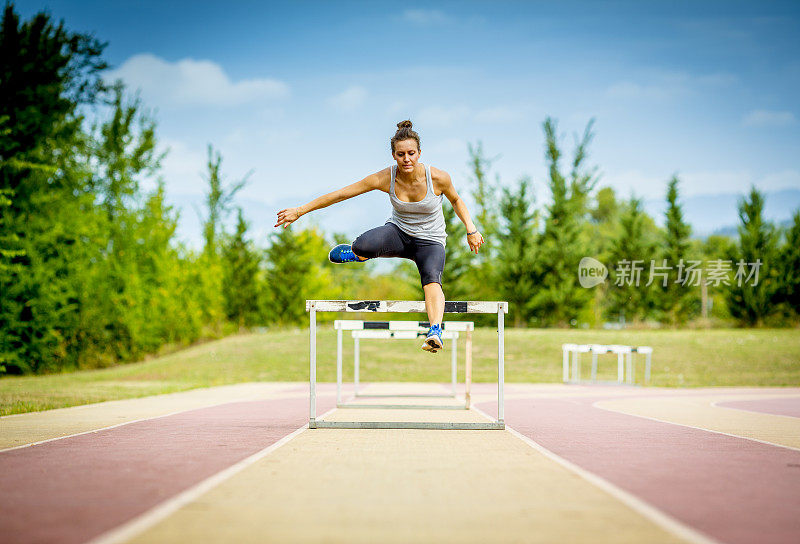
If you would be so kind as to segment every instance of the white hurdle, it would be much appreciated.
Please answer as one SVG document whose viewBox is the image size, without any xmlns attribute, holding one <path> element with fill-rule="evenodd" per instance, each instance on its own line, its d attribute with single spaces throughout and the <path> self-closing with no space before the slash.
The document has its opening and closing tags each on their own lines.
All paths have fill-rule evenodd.
<svg viewBox="0 0 800 544">
<path fill-rule="evenodd" d="M 310 316 L 310 405 L 309 428 L 350 428 L 411 429 L 437 429 L 472 430 L 504 429 L 504 316 L 508 311 L 508 302 L 465 301 L 461 302 L 449 301 L 445 303 L 444 313 L 496 313 L 498 317 L 498 417 L 496 421 L 483 423 L 473 422 L 429 422 L 397 421 L 393 422 L 377 421 L 325 421 L 316 419 L 316 312 L 373 312 L 426 313 L 424 301 L 356 301 L 334 300 L 306 300 L 306 309 Z M 467 384 L 466 397 L 466 407 L 469 408 L 469 385 L 471 381 L 471 329 L 467 337 L 466 355 L 468 359 L 466 377 Z M 340 328 L 337 332 L 337 354 L 341 354 L 342 337 Z M 341 383 L 341 357 L 337 355 L 337 382 Z M 341 399 L 340 390 L 337 389 L 337 404 Z M 418 321 L 414 329 L 420 328 Z M 354 336 L 354 341 L 358 342 L 358 338 Z M 373 408 L 372 404 L 364 407 Z"/>
<path fill-rule="evenodd" d="M 451 394 L 363 394 L 359 392 L 360 384 L 360 340 L 364 338 L 377 339 L 415 339 L 425 335 L 430 326 L 429 322 L 415 321 L 382 321 L 336 320 L 333 327 L 337 332 L 337 408 L 362 408 L 366 407 L 388 409 L 469 409 L 469 394 L 470 384 L 466 383 L 464 404 L 455 406 L 445 405 L 425 405 L 397 404 L 369 405 L 354 403 L 346 403 L 342 401 L 342 360 L 342 331 L 351 331 L 354 342 L 354 397 L 368 398 L 385 397 L 401 398 L 408 397 L 442 398 L 457 398 L 457 361 L 459 332 L 465 332 L 467 348 L 465 358 L 465 366 L 471 367 L 471 338 L 475 323 L 464 321 L 446 321 L 442 323 L 444 340 L 451 340 Z M 471 368 L 466 374 L 471 378 Z"/>
<path fill-rule="evenodd" d="M 651 370 L 652 347 L 648 346 L 608 345 L 591 344 L 587 345 L 571 344 L 562 344 L 563 383 L 581 383 L 586 381 L 581 379 L 580 358 L 580 353 L 592 353 L 591 383 L 597 383 L 598 354 L 613 353 L 617 355 L 617 381 L 612 383 L 627 384 L 631 385 L 635 384 L 635 362 L 632 354 L 637 353 L 645 355 L 645 384 L 649 383 Z M 572 378 L 570 381 L 570 357 Z"/>
</svg>

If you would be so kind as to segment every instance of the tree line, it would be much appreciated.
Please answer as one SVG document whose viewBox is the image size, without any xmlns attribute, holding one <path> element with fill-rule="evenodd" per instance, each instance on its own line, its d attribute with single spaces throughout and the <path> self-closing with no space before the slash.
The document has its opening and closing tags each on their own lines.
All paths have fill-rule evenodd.
<svg viewBox="0 0 800 544">
<path fill-rule="evenodd" d="M 343 234 L 327 234 L 315 227 L 279 229 L 262 245 L 251 240 L 247 221 L 234 199 L 249 178 L 226 183 L 220 152 L 209 144 L 205 169 L 206 195 L 202 250 L 193 249 L 175 239 L 180 214 L 166 203 L 155 117 L 120 82 L 105 84 L 104 44 L 91 35 L 73 32 L 44 12 L 22 22 L 11 4 L 6 4 L 0 29 L 0 373 L 46 372 L 104 366 L 141 359 L 146 354 L 254 327 L 299 325 L 305 320 L 305 298 L 405 299 L 422 297 L 414 265 L 401 261 L 391 273 L 376 273 L 371 265 L 332 267 L 325 258 L 331 244 L 350 241 Z M 599 188 L 596 170 L 587 163 L 594 131 L 590 122 L 569 159 L 564 156 L 555 120 L 544 121 L 549 198 L 546 206 L 538 206 L 527 177 L 508 187 L 491 177 L 491 163 L 480 144 L 470 146 L 470 193 L 476 205 L 475 220 L 488 242 L 475 257 L 468 252 L 462 226 L 448 204 L 445 213 L 450 240 L 444 278 L 448 299 L 509 300 L 515 326 L 599 326 L 606 322 L 655 322 L 680 325 L 699 318 L 734 320 L 746 325 L 796 323 L 800 261 L 800 213 L 788 229 L 778 229 L 763 218 L 763 196 L 755 188 L 740 204 L 739 240 L 716 236 L 697 241 L 682 218 L 677 177 L 667 184 L 668 209 L 664 228 L 646 214 L 637 199 L 620 200 L 610 188 Z M 686 268 L 694 261 L 731 261 L 727 280 L 686 285 Z M 579 264 L 588 255 L 607 265 L 607 280 L 591 288 L 582 287 Z M 635 285 L 631 279 L 636 271 L 646 277 L 651 261 L 666 261 L 685 268 L 660 269 L 669 281 Z M 761 263 L 757 284 L 736 281 L 738 262 Z M 146 180 L 158 180 L 155 190 L 142 189 Z M 227 230 L 231 215 L 236 227 Z"/>
<path fill-rule="evenodd" d="M 565 157 L 555 120 L 548 118 L 543 123 L 548 194 L 547 205 L 537 206 L 530 179 L 524 178 L 508 187 L 498 181 L 489 184 L 491 163 L 480 146 L 470 148 L 473 188 L 480 224 L 490 241 L 468 270 L 462 264 L 469 253 L 457 243 L 448 248 L 449 281 L 455 281 L 455 290 L 461 295 L 510 301 L 513 324 L 520 326 L 547 326 L 618 327 L 630 324 L 648 326 L 724 325 L 759 326 L 796 326 L 800 315 L 800 271 L 800 210 L 796 211 L 789 225 L 776 226 L 764 218 L 764 195 L 754 187 L 739 200 L 738 238 L 714 234 L 703 239 L 692 237 L 691 226 L 685 221 L 680 198 L 680 180 L 676 175 L 665 182 L 663 227 L 643 210 L 641 198 L 620 199 L 611 187 L 598 187 L 597 168 L 587 165 L 589 147 L 594 135 L 591 121 L 569 157 Z M 581 284 L 587 256 L 606 269 L 607 278 L 588 285 Z M 463 227 L 447 212 L 448 230 L 456 240 L 463 235 Z"/>
</svg>

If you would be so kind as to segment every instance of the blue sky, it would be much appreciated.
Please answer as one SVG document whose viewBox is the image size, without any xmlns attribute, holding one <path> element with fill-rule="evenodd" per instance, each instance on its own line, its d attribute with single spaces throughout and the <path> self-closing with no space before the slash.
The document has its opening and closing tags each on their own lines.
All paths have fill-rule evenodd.
<svg viewBox="0 0 800 544">
<path fill-rule="evenodd" d="M 390 163 L 388 144 L 396 122 L 410 117 L 423 138 L 422 160 L 450 172 L 457 187 L 466 193 L 467 143 L 481 141 L 504 185 L 531 175 L 539 203 L 547 200 L 541 124 L 547 114 L 557 119 L 568 150 L 589 119 L 597 119 L 590 160 L 600 168 L 601 184 L 613 186 L 622 196 L 663 197 L 665 181 L 674 173 L 681 175 L 684 195 L 743 192 L 753 184 L 767 192 L 800 187 L 800 2 L 452 2 L 406 3 L 370 2 L 111 2 L 43 0 L 16 4 L 25 17 L 44 7 L 75 31 L 90 31 L 109 44 L 105 54 L 115 71 L 157 111 L 160 141 L 171 149 L 163 171 L 168 193 L 179 203 L 202 194 L 206 145 L 211 142 L 224 154 L 223 168 L 231 180 L 255 171 L 240 197 L 268 214 L 273 208 L 296 204 L 359 179 Z M 389 214 L 386 195 L 366 195 L 359 200 L 315 215 L 323 226 L 353 234 Z"/>
</svg>

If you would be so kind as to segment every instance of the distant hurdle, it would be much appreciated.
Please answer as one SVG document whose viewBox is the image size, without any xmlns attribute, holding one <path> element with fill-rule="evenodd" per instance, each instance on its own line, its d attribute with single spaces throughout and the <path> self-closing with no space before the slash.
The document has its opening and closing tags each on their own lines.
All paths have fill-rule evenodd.
<svg viewBox="0 0 800 544">
<path fill-rule="evenodd" d="M 508 310 L 508 302 L 466 301 L 446 301 L 444 309 L 444 313 L 475 314 L 497 314 L 498 322 L 498 391 L 497 395 L 498 407 L 498 418 L 493 422 L 480 423 L 474 422 L 458 422 L 370 421 L 330 421 L 318 420 L 316 416 L 316 364 L 317 360 L 316 345 L 316 312 L 363 312 L 426 313 L 424 301 L 357 301 L 335 300 L 306 300 L 306 309 L 310 317 L 309 335 L 310 343 L 310 403 L 309 428 L 336 428 L 427 429 L 477 430 L 504 429 L 504 318 Z"/>
<path fill-rule="evenodd" d="M 456 406 L 438 405 L 399 405 L 395 404 L 371 405 L 369 407 L 390 409 L 395 408 L 410 409 L 414 408 L 437 409 L 469 409 L 470 402 L 472 352 L 472 333 L 474 329 L 474 323 L 465 321 L 446 321 L 442 323 L 444 340 L 451 340 L 451 394 L 364 395 L 359 392 L 360 384 L 360 339 L 365 338 L 390 339 L 415 339 L 425 335 L 430 326 L 429 322 L 413 321 L 382 321 L 336 320 L 333 327 L 337 332 L 337 408 L 364 408 L 365 404 L 343 403 L 342 398 L 342 339 L 343 331 L 350 331 L 354 341 L 354 397 L 448 397 L 457 398 L 457 361 L 459 332 L 465 333 L 465 391 L 464 404 Z"/>
<path fill-rule="evenodd" d="M 592 357 L 591 378 L 592 383 L 597 383 L 598 355 L 602 354 L 613 353 L 617 355 L 617 381 L 612 383 L 626 384 L 635 385 L 635 363 L 633 353 L 645 354 L 645 384 L 649 383 L 651 368 L 652 347 L 648 346 L 607 345 L 591 344 L 562 344 L 563 363 L 563 383 L 582 383 L 581 375 L 580 354 L 585 353 L 591 353 Z M 570 365 L 571 367 L 571 380 L 570 377 Z"/>
</svg>

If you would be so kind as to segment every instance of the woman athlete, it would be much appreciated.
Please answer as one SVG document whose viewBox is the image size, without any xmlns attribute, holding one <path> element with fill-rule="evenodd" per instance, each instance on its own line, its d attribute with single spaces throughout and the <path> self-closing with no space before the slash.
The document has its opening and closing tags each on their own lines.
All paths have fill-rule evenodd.
<svg viewBox="0 0 800 544">
<path fill-rule="evenodd" d="M 442 288 L 442 275 L 445 259 L 445 224 L 442 207 L 442 195 L 447 196 L 455 212 L 467 229 L 467 241 L 472 251 L 477 253 L 484 240 L 472 221 L 466 206 L 456 191 L 447 172 L 418 162 L 421 152 L 419 135 L 413 130 L 411 120 L 398 123 L 398 129 L 390 141 L 392 155 L 397 164 L 370 175 L 360 181 L 317 198 L 302 206 L 278 211 L 276 227 L 282 225 L 286 227 L 303 215 L 373 190 L 379 190 L 388 193 L 393 208 L 392 215 L 384 225 L 361 234 L 351 245 L 341 244 L 330 250 L 329 261 L 336 263 L 361 262 L 372 258 L 387 257 L 399 257 L 413 260 L 418 268 L 424 293 L 426 310 L 431 327 L 421 348 L 434 353 L 443 348 L 441 323 L 443 318 L 445 297 Z"/>
</svg>

